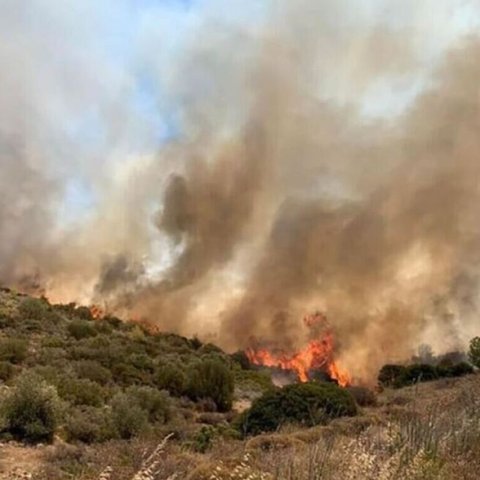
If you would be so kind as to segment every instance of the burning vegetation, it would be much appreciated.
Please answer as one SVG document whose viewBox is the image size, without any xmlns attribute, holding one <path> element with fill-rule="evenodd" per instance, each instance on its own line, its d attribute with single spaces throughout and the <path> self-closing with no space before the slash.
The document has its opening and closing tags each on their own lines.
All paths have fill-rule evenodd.
<svg viewBox="0 0 480 480">
<path fill-rule="evenodd" d="M 246 353 L 251 363 L 268 367 L 278 368 L 288 372 L 294 372 L 300 382 L 307 382 L 318 372 L 322 372 L 342 386 L 347 386 L 351 384 L 351 378 L 347 371 L 343 369 L 335 359 L 335 339 L 333 331 L 324 315 L 319 312 L 304 318 L 304 324 L 310 331 L 310 339 L 305 347 L 297 351 L 290 352 L 274 347 L 251 347 L 247 349 Z"/>
</svg>

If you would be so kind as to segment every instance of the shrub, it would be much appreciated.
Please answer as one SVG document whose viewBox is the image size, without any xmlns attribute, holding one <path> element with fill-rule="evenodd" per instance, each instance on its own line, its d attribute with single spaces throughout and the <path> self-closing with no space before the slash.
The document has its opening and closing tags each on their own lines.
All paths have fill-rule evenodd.
<svg viewBox="0 0 480 480">
<path fill-rule="evenodd" d="M 217 435 L 217 432 L 215 428 L 211 426 L 203 426 L 195 435 L 193 439 L 192 446 L 193 450 L 199 453 L 205 453 L 212 447 L 214 439 Z"/>
<path fill-rule="evenodd" d="M 74 310 L 74 314 L 77 318 L 88 321 L 92 321 L 95 319 L 94 318 L 91 311 L 88 307 L 84 306 L 79 306 Z"/>
<path fill-rule="evenodd" d="M 145 430 L 148 424 L 148 413 L 144 410 L 136 403 L 132 403 L 130 397 L 123 393 L 118 393 L 112 400 L 111 405 L 113 426 L 120 437 L 124 439 L 128 439 L 133 437 Z"/>
<path fill-rule="evenodd" d="M 403 379 L 406 374 L 406 367 L 399 365 L 391 364 L 387 364 L 381 368 L 378 376 L 378 380 L 379 384 L 383 387 L 398 387 L 402 385 Z"/>
<path fill-rule="evenodd" d="M 437 370 L 434 366 L 427 364 L 414 364 L 406 367 L 405 374 L 401 380 L 404 386 L 412 385 L 419 382 L 424 382 L 434 380 L 439 378 Z"/>
<path fill-rule="evenodd" d="M 377 404 L 375 393 L 371 390 L 365 387 L 357 386 L 350 386 L 346 388 L 351 395 L 352 395 L 358 405 L 362 407 L 373 406 Z"/>
<path fill-rule="evenodd" d="M 238 426 L 243 434 L 257 434 L 278 429 L 283 424 L 289 422 L 299 423 L 308 426 L 312 426 L 322 423 L 327 419 L 343 416 L 351 416 L 357 414 L 357 408 L 354 399 L 348 391 L 330 383 L 304 383 L 302 384 L 294 384 L 266 393 L 261 397 L 253 402 L 252 407 L 241 415 Z"/>
<path fill-rule="evenodd" d="M 137 368 L 131 364 L 122 362 L 114 364 L 112 368 L 112 373 L 115 381 L 124 385 L 132 385 L 151 384 L 151 374 L 147 371 Z"/>
<path fill-rule="evenodd" d="M 74 320 L 69 323 L 67 328 L 70 335 L 77 340 L 96 336 L 98 332 L 97 331 L 94 326 L 93 323 L 85 320 Z"/>
<path fill-rule="evenodd" d="M 101 442 L 113 438 L 115 434 L 109 409 L 103 408 L 97 408 L 88 406 L 84 406 L 79 408 L 75 408 L 70 411 L 65 425 L 65 429 L 69 441 L 76 440 L 87 443 Z"/>
<path fill-rule="evenodd" d="M 173 364 L 164 364 L 157 367 L 153 379 L 154 384 L 160 389 L 168 391 L 172 396 L 180 396 L 184 394 L 186 389 L 186 376 L 183 370 Z"/>
<path fill-rule="evenodd" d="M 232 354 L 231 355 L 231 359 L 235 362 L 244 370 L 248 370 L 252 368 L 251 362 L 245 352 L 240 350 Z"/>
<path fill-rule="evenodd" d="M 15 371 L 15 367 L 10 362 L 4 361 L 0 361 L 0 380 L 4 381 L 5 382 L 9 380 L 13 375 Z"/>
<path fill-rule="evenodd" d="M 473 373 L 473 367 L 469 364 L 465 362 L 460 362 L 455 364 L 438 366 L 437 371 L 439 377 L 458 377 Z"/>
<path fill-rule="evenodd" d="M 271 378 L 270 372 L 263 370 L 244 370 L 236 366 L 233 371 L 235 380 L 235 386 L 244 390 L 251 390 L 255 392 L 264 392 L 270 390 L 274 388 Z"/>
<path fill-rule="evenodd" d="M 24 319 L 38 320 L 39 321 L 45 318 L 49 311 L 49 307 L 48 303 L 44 300 L 35 298 L 28 297 L 23 300 L 19 305 L 18 309 L 20 316 Z"/>
<path fill-rule="evenodd" d="M 16 438 L 30 442 L 51 441 L 55 432 L 58 422 L 60 414 L 60 402 L 55 388 L 47 384 L 37 376 L 31 374 L 21 375 L 14 388 L 7 396 L 3 405 L 3 415 L 6 421 L 8 432 Z"/>
<path fill-rule="evenodd" d="M 128 357 L 127 363 L 139 370 L 143 370 L 149 373 L 153 373 L 154 369 L 154 365 L 152 360 L 149 356 L 144 353 L 138 354 L 133 354 Z"/>
<path fill-rule="evenodd" d="M 11 338 L 7 338 L 0 341 L 0 360 L 18 364 L 25 360 L 27 353 L 28 345 L 26 341 L 21 339 Z"/>
<path fill-rule="evenodd" d="M 75 405 L 80 405 L 101 406 L 105 399 L 105 393 L 102 387 L 98 383 L 85 379 L 75 379 L 69 378 L 58 385 L 58 391 L 61 397 L 66 400 Z"/>
<path fill-rule="evenodd" d="M 468 355 L 471 363 L 478 368 L 480 368 L 480 337 L 475 337 L 470 342 Z"/>
<path fill-rule="evenodd" d="M 170 400 L 167 393 L 147 386 L 132 386 L 127 389 L 125 393 L 129 399 L 131 404 L 136 404 L 143 410 L 148 413 L 149 421 L 165 423 L 170 419 Z"/>
<path fill-rule="evenodd" d="M 87 379 L 102 385 L 109 383 L 112 379 L 112 375 L 110 371 L 106 368 L 102 366 L 99 362 L 91 360 L 83 360 L 75 363 L 74 368 L 79 378 Z"/>
<path fill-rule="evenodd" d="M 233 398 L 234 384 L 233 374 L 225 363 L 219 359 L 207 359 L 199 362 L 190 367 L 188 374 L 188 393 L 191 398 L 195 400 L 209 398 L 213 400 L 220 411 L 228 411 L 231 407 Z"/>
</svg>

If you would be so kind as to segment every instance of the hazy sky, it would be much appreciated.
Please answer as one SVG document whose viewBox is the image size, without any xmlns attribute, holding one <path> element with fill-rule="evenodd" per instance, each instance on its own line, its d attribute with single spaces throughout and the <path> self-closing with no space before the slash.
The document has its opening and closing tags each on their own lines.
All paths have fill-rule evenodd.
<svg viewBox="0 0 480 480">
<path fill-rule="evenodd" d="M 49 159 L 42 168 L 55 169 L 54 176 L 61 177 L 64 184 L 65 203 L 60 213 L 62 219 L 71 221 L 89 209 L 96 200 L 97 183 L 112 164 L 119 165 L 137 156 L 153 154 L 169 139 L 182 134 L 181 105 L 190 94 L 181 88 L 183 64 L 192 45 L 201 50 L 206 31 L 210 42 L 203 47 L 214 59 L 216 49 L 214 32 L 221 48 L 229 35 L 256 36 L 271 19 L 277 4 L 275 0 L 107 0 L 3 0 L 0 4 L 1 56 L 18 58 L 23 71 L 7 73 L 7 90 L 1 93 L 9 107 L 18 111 L 30 123 L 29 140 L 40 145 Z M 370 56 L 375 62 L 380 46 L 370 41 L 350 47 L 347 41 L 343 47 L 342 70 L 331 69 L 331 78 L 323 78 L 318 95 L 340 102 L 361 102 L 366 115 L 387 117 L 401 112 L 429 81 L 429 73 L 443 51 L 453 45 L 464 35 L 477 30 L 480 25 L 480 2 L 460 0 L 337 0 L 318 2 L 319 8 L 325 8 L 325 24 L 340 32 L 360 32 L 373 26 L 407 33 L 415 48 L 415 66 L 406 70 L 400 65 L 386 76 L 382 76 L 359 95 L 352 86 L 349 76 L 355 74 L 356 62 Z M 198 73 L 197 88 L 208 88 L 208 63 Z M 398 58 L 383 58 L 380 52 L 378 63 L 399 62 Z M 58 171 L 57 157 L 62 159 L 62 172 Z"/>
</svg>

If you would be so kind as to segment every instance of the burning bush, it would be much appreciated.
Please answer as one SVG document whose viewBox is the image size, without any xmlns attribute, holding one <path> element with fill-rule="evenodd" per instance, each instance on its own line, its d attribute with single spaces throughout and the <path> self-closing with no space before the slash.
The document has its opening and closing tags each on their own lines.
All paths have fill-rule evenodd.
<svg viewBox="0 0 480 480">
<path fill-rule="evenodd" d="M 276 430 L 282 425 L 289 422 L 299 423 L 310 427 L 324 422 L 329 419 L 344 416 L 353 416 L 358 412 L 354 398 L 348 391 L 333 384 L 323 383 L 304 383 L 302 384 L 294 384 L 266 393 L 252 404 L 251 408 L 243 413 L 239 420 L 239 429 L 245 435 L 256 434 Z"/>
</svg>

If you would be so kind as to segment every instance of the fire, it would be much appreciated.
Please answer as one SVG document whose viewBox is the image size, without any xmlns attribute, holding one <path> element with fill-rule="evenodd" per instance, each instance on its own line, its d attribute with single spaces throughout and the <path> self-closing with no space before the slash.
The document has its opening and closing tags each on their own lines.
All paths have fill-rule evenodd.
<svg viewBox="0 0 480 480">
<path fill-rule="evenodd" d="M 105 312 L 102 308 L 97 305 L 93 305 L 89 307 L 89 308 L 93 318 L 97 320 L 100 319 L 101 319 L 105 316 Z"/>
<path fill-rule="evenodd" d="M 336 380 L 340 386 L 346 386 L 351 383 L 351 379 L 348 373 L 334 359 L 334 337 L 331 330 L 327 329 L 320 334 L 321 338 L 317 338 L 310 341 L 305 348 L 293 353 L 288 353 L 276 350 L 271 351 L 265 348 L 256 349 L 251 348 L 246 351 L 247 356 L 252 363 L 269 367 L 279 368 L 283 370 L 295 372 L 301 382 L 307 382 L 309 379 L 309 372 L 312 370 L 321 370 L 327 372 L 331 378 Z M 320 314 L 315 314 L 304 319 L 305 326 L 312 328 L 327 324 L 324 316 Z"/>
</svg>

